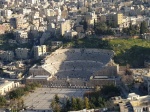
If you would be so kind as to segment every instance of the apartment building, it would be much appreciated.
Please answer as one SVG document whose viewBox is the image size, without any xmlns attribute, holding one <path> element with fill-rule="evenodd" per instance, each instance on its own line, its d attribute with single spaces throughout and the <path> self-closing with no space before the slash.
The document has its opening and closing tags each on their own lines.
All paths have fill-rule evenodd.
<svg viewBox="0 0 150 112">
<path fill-rule="evenodd" d="M 24 48 L 17 48 L 16 50 L 15 48 L 16 57 L 19 59 L 27 59 L 28 58 L 29 50 L 30 49 Z"/>
<path fill-rule="evenodd" d="M 11 17 L 13 12 L 10 10 L 4 10 L 4 16 L 8 18 L 10 18 Z"/>
<path fill-rule="evenodd" d="M 21 30 L 17 30 L 15 34 L 16 38 L 16 40 L 20 43 L 28 43 L 28 33 L 25 31 Z"/>
<path fill-rule="evenodd" d="M 41 57 L 45 55 L 47 50 L 46 49 L 46 45 L 43 45 L 39 46 L 34 46 L 34 57 L 35 59 L 39 59 Z"/>
<path fill-rule="evenodd" d="M 45 9 L 45 14 L 48 16 L 54 16 L 55 14 L 54 10 L 52 9 Z"/>
<path fill-rule="evenodd" d="M 77 36 L 78 33 L 75 31 L 73 30 L 72 30 L 65 32 L 65 35 L 64 36 L 70 39 L 70 38 L 74 38 L 72 37 Z"/>
<path fill-rule="evenodd" d="M 96 16 L 95 12 L 88 12 L 85 17 L 86 20 L 89 25 L 94 25 L 94 21 L 97 22 L 97 14 Z"/>
<path fill-rule="evenodd" d="M 10 20 L 10 24 L 12 28 L 17 29 L 23 29 L 27 27 L 28 26 L 27 21 L 27 19 L 23 17 L 25 16 L 22 14 L 19 15 L 13 15 L 12 19 L 11 17 Z"/>
<path fill-rule="evenodd" d="M 26 3 L 29 4 L 34 4 L 39 3 L 39 0 L 26 0 Z"/>
<path fill-rule="evenodd" d="M 112 26 L 117 26 L 123 23 L 123 14 L 121 13 L 109 13 L 111 14 L 107 14 L 106 17 L 106 21 L 110 24 L 112 24 Z"/>
<path fill-rule="evenodd" d="M 67 21 L 62 22 L 60 28 L 61 32 L 60 30 L 62 36 L 66 33 L 64 32 L 71 30 L 71 21 L 69 20 L 65 20 Z"/>
<path fill-rule="evenodd" d="M 12 51 L 0 51 L 0 58 L 5 61 L 12 61 L 14 58 L 14 52 Z"/>
</svg>

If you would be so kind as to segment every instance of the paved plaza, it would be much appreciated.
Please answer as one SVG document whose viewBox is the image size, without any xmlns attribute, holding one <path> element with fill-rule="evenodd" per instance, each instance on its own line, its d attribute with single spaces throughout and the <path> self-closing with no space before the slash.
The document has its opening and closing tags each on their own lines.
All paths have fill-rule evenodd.
<svg viewBox="0 0 150 112">
<path fill-rule="evenodd" d="M 24 96 L 24 102 L 25 106 L 31 109 L 31 108 L 34 109 L 48 109 L 50 108 L 50 104 L 56 93 L 57 94 L 59 94 L 57 95 L 61 98 L 60 99 L 62 98 L 75 96 L 73 97 L 81 97 L 81 99 L 86 91 L 91 91 L 88 89 L 72 89 L 62 88 L 64 89 L 56 88 L 39 88 L 35 90 L 36 91 L 30 93 L 26 96 Z"/>
</svg>

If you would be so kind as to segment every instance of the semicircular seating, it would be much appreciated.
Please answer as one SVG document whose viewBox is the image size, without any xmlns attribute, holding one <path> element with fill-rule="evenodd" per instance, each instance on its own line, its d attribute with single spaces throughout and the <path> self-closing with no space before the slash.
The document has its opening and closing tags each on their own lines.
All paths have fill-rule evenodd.
<svg viewBox="0 0 150 112">
<path fill-rule="evenodd" d="M 52 74 L 57 76 L 59 78 L 68 78 L 66 77 L 73 78 L 82 78 L 87 79 L 91 76 L 97 71 L 98 71 L 110 61 L 113 55 L 113 52 L 109 50 L 91 49 L 83 49 L 85 50 L 79 49 L 58 49 L 49 56 L 48 56 L 45 58 L 45 62 L 42 67 L 46 70 Z"/>
</svg>

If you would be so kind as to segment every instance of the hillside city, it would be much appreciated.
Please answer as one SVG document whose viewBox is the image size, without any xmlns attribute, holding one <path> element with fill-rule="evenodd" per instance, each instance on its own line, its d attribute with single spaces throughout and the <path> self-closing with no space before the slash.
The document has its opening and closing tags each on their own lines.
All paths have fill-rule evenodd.
<svg viewBox="0 0 150 112">
<path fill-rule="evenodd" d="M 0 112 L 150 112 L 150 0 L 0 0 Z"/>
</svg>

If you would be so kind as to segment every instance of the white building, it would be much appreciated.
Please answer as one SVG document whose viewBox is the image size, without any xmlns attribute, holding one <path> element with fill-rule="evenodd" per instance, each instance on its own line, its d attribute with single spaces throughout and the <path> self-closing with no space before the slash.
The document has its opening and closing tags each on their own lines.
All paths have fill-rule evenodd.
<svg viewBox="0 0 150 112">
<path fill-rule="evenodd" d="M 19 85 L 19 82 L 16 82 L 16 83 L 13 81 L 0 81 L 0 95 L 4 95 L 8 92 L 12 90 L 14 88 L 19 87 L 20 83 Z"/>
<path fill-rule="evenodd" d="M 45 14 L 48 16 L 54 16 L 55 14 L 54 10 L 52 9 L 45 9 Z"/>
<path fill-rule="evenodd" d="M 26 0 L 26 3 L 29 4 L 35 4 L 39 3 L 39 0 Z"/>
<path fill-rule="evenodd" d="M 22 8 L 22 13 L 25 14 L 29 14 L 31 12 L 31 8 L 24 8 L 23 10 Z"/>
<path fill-rule="evenodd" d="M 13 12 L 10 10 L 5 10 L 4 12 L 4 16 L 8 18 L 10 18 Z"/>
<path fill-rule="evenodd" d="M 71 30 L 71 21 L 70 20 L 66 20 L 66 21 L 61 23 L 60 28 L 61 32 L 60 30 L 62 36 L 64 36 L 65 32 Z"/>
<path fill-rule="evenodd" d="M 149 107 L 150 103 L 150 96 L 149 95 L 145 96 L 140 96 L 134 93 L 130 93 L 127 99 L 129 100 L 134 112 L 150 112 L 150 105 Z"/>
<path fill-rule="evenodd" d="M 38 59 L 43 56 L 45 56 L 47 50 L 46 49 L 46 45 L 42 45 L 40 46 L 34 46 L 34 58 Z"/>
</svg>

